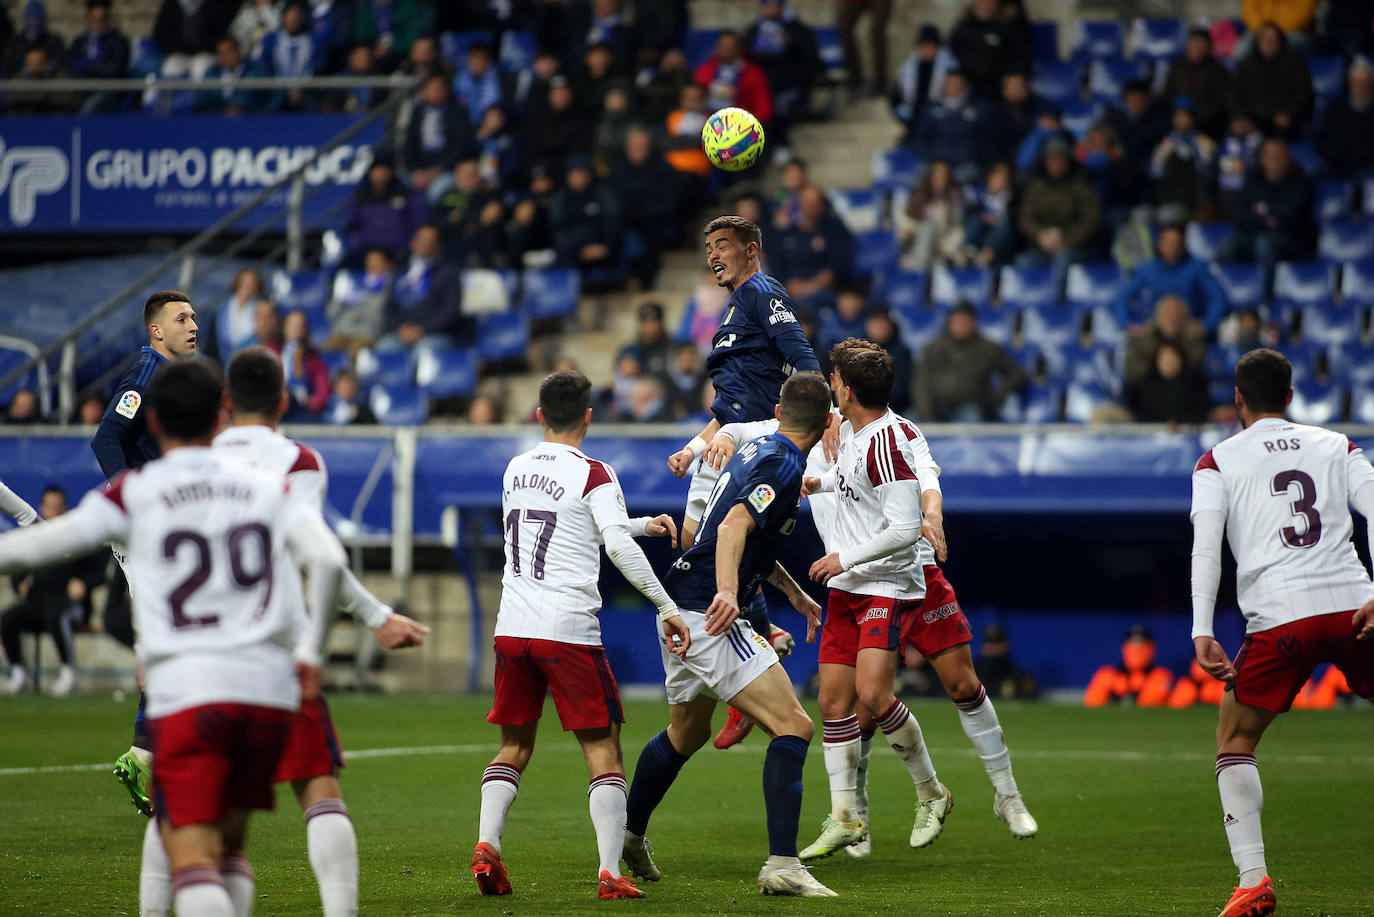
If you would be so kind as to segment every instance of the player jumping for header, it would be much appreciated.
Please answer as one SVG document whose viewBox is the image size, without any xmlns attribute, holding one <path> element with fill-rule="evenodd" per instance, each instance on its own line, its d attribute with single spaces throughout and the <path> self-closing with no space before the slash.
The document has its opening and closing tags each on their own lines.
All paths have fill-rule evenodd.
<svg viewBox="0 0 1374 917">
<path fill-rule="evenodd" d="M 1266 865 L 1261 828 L 1263 796 L 1255 754 L 1258 742 L 1276 715 L 1287 711 L 1316 666 L 1329 661 L 1343 672 L 1353 693 L 1374 698 L 1374 587 L 1352 544 L 1351 505 L 1368 520 L 1374 518 L 1374 470 L 1362 451 L 1340 433 L 1289 421 L 1284 415 L 1291 396 L 1292 367 L 1284 355 L 1262 348 L 1243 355 L 1235 369 L 1235 400 L 1244 429 L 1201 456 L 1193 475 L 1192 633 L 1197 661 L 1213 677 L 1229 682 L 1218 715 L 1216 774 L 1226 832 L 1240 881 L 1219 917 L 1259 917 L 1275 913 L 1276 899 Z M 1237 600 L 1248 624 L 1246 640 L 1233 661 L 1213 635 L 1213 616 L 1220 577 L 1223 530 L 1237 562 Z"/>
</svg>

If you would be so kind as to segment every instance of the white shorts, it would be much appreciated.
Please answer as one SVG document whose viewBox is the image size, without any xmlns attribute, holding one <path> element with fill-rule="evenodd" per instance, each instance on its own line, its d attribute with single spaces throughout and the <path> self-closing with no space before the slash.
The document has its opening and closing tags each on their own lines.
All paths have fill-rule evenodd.
<svg viewBox="0 0 1374 917">
<path fill-rule="evenodd" d="M 713 636 L 706 634 L 705 613 L 680 609 L 681 614 L 690 631 L 691 643 L 685 659 L 668 652 L 665 639 L 660 638 L 668 703 L 673 704 L 688 703 L 704 691 L 727 702 L 761 675 L 779 659 L 768 640 L 756 633 L 745 618 L 738 618 L 724 634 Z"/>
<path fill-rule="evenodd" d="M 685 518 L 699 524 L 710 496 L 721 474 L 698 458 L 692 464 L 687 501 L 684 514 Z"/>
</svg>

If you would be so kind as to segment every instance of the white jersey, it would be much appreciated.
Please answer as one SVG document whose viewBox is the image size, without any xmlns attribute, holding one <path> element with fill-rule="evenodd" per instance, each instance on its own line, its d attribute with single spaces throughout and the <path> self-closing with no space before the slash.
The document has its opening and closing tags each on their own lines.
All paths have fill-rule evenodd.
<svg viewBox="0 0 1374 917">
<path fill-rule="evenodd" d="M 914 424 L 890 410 L 856 432 L 848 421 L 841 425 L 839 455 L 834 468 L 823 477 L 823 489 L 835 494 L 838 508 L 834 524 L 836 546 L 845 571 L 829 580 L 829 587 L 851 593 L 907 600 L 924 599 L 925 577 L 916 542 L 864 563 L 853 563 L 856 548 L 894 528 L 919 530 L 923 519 L 921 497 L 924 481 L 937 481 L 939 470 L 926 441 Z"/>
<path fill-rule="evenodd" d="M 214 438 L 213 447 L 284 475 L 290 484 L 293 496 L 306 499 L 323 514 L 328 486 L 327 472 L 322 458 L 314 449 L 294 441 L 272 428 L 261 425 L 227 427 Z"/>
<path fill-rule="evenodd" d="M 494 635 L 586 645 L 601 645 L 600 627 L 597 615 L 601 607 L 598 583 L 604 533 L 613 526 L 631 527 L 619 481 L 611 467 L 566 444 L 544 442 L 511 460 L 503 477 L 503 507 L 505 558 L 501 601 Z"/>
<path fill-rule="evenodd" d="M 1348 505 L 1359 487 L 1374 480 L 1374 469 L 1361 451 L 1343 434 L 1278 418 L 1262 418 L 1202 455 L 1193 473 L 1192 516 L 1208 510 L 1222 513 L 1230 546 L 1237 563 L 1237 593 L 1240 607 L 1247 620 L 1247 633 L 1262 631 L 1306 617 L 1356 609 L 1374 596 L 1374 588 L 1352 544 L 1353 523 Z"/>
</svg>

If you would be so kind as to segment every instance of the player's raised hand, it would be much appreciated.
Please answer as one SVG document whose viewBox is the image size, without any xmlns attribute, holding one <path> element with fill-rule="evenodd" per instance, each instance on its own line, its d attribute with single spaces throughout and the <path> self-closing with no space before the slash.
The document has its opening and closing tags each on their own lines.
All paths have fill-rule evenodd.
<svg viewBox="0 0 1374 917">
<path fill-rule="evenodd" d="M 926 514 L 923 519 L 921 534 L 930 544 L 934 550 L 938 561 L 942 563 L 948 559 L 948 550 L 943 528 L 943 521 L 941 517 Z"/>
<path fill-rule="evenodd" d="M 375 631 L 375 638 L 381 646 L 387 649 L 395 649 L 422 645 L 424 638 L 431 632 L 429 627 L 404 615 L 394 613 Z"/>
<path fill-rule="evenodd" d="M 672 547 L 676 548 L 678 543 L 677 527 L 673 518 L 667 514 L 661 514 L 645 524 L 645 536 L 650 537 L 661 537 L 667 534 L 670 538 Z"/>
<path fill-rule="evenodd" d="M 838 459 L 839 431 L 839 423 L 833 421 L 825 430 L 822 437 L 823 450 L 826 461 L 832 464 Z"/>
<path fill-rule="evenodd" d="M 300 685 L 302 703 L 312 702 L 320 696 L 322 689 L 322 671 L 320 667 L 309 664 L 301 660 L 295 660 L 295 672 Z"/>
<path fill-rule="evenodd" d="M 723 469 L 735 452 L 736 444 L 730 436 L 723 434 L 717 434 L 708 447 L 703 460 L 717 470 Z"/>
<path fill-rule="evenodd" d="M 1354 614 L 1353 622 L 1358 640 L 1374 640 L 1374 599 L 1360 607 Z"/>
<path fill-rule="evenodd" d="M 681 615 L 674 615 L 661 622 L 661 626 L 669 651 L 684 659 L 691 642 L 690 631 Z"/>
<path fill-rule="evenodd" d="M 827 584 L 830 579 L 843 571 L 837 552 L 833 552 L 816 561 L 811 567 L 809 573 L 811 580 L 821 584 Z"/>
<path fill-rule="evenodd" d="M 711 604 L 706 611 L 706 634 L 713 636 L 718 636 L 726 632 L 739 616 L 740 610 L 735 592 L 720 589 L 716 594 Z"/>
<path fill-rule="evenodd" d="M 1227 682 L 1233 681 L 1235 677 L 1235 670 L 1225 651 L 1214 637 L 1200 636 L 1194 638 L 1196 658 L 1202 668 L 1215 679 Z"/>
<path fill-rule="evenodd" d="M 691 464 L 695 459 L 694 453 L 690 450 L 684 448 L 670 456 L 668 460 L 668 465 L 673 474 L 679 478 L 685 477 Z"/>
<path fill-rule="evenodd" d="M 819 491 L 821 479 L 816 476 L 804 476 L 801 489 L 801 496 L 807 497 Z"/>
</svg>

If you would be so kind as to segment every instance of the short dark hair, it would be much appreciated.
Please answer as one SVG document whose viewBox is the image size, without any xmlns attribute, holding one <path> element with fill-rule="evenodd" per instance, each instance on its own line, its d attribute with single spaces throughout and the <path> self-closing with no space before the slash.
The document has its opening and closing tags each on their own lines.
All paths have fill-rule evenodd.
<svg viewBox="0 0 1374 917">
<path fill-rule="evenodd" d="M 164 290 L 152 294 L 145 303 L 143 311 L 143 320 L 146 329 L 157 322 L 164 307 L 168 304 L 174 302 L 183 302 L 190 304 L 190 296 L 183 292 L 175 290 Z"/>
<path fill-rule="evenodd" d="M 155 415 L 163 433 L 169 437 L 183 441 L 190 441 L 207 438 L 215 431 L 224 391 L 223 377 L 213 363 L 207 360 L 198 359 L 170 364 L 158 372 L 148 390 L 148 409 Z"/>
<path fill-rule="evenodd" d="M 1235 368 L 1235 384 L 1248 408 L 1254 413 L 1284 413 L 1288 403 L 1292 379 L 1292 366 L 1287 358 L 1276 351 L 1266 348 L 1260 348 L 1250 351 L 1241 357 Z"/>
<path fill-rule="evenodd" d="M 704 231 L 706 237 L 720 230 L 730 230 L 742 245 L 754 244 L 761 249 L 762 245 L 762 234 L 759 226 L 749 219 L 735 215 L 724 215 L 711 220 L 707 225 Z"/>
<path fill-rule="evenodd" d="M 873 349 L 860 349 L 852 347 L 844 352 L 835 367 L 843 384 L 851 390 L 855 399 L 864 407 L 872 409 L 883 408 L 888 404 L 895 379 L 895 371 L 891 355 L 881 348 Z"/>
<path fill-rule="evenodd" d="M 780 394 L 780 427 L 808 434 L 823 430 L 832 406 L 831 389 L 819 372 L 803 371 L 794 373 L 785 381 Z"/>
<path fill-rule="evenodd" d="M 243 349 L 234 354 L 227 367 L 227 388 L 233 412 L 237 414 L 249 414 L 275 418 L 279 411 L 281 397 L 285 390 L 285 380 L 283 366 L 277 355 L 263 347 L 254 345 Z"/>
<path fill-rule="evenodd" d="M 552 432 L 559 433 L 575 429 L 582 421 L 590 405 L 591 381 L 579 371 L 562 370 L 552 373 L 542 381 L 539 391 L 539 406 L 542 412 L 544 425 Z"/>
<path fill-rule="evenodd" d="M 881 346 L 867 339 L 850 337 L 832 346 L 829 355 L 829 360 L 832 367 L 838 370 L 846 356 L 850 351 L 871 350 L 881 350 Z"/>
<path fill-rule="evenodd" d="M 49 483 L 43 489 L 40 496 L 40 500 L 50 494 L 56 494 L 61 496 L 64 501 L 68 501 L 68 495 L 63 487 L 55 483 Z"/>
</svg>

